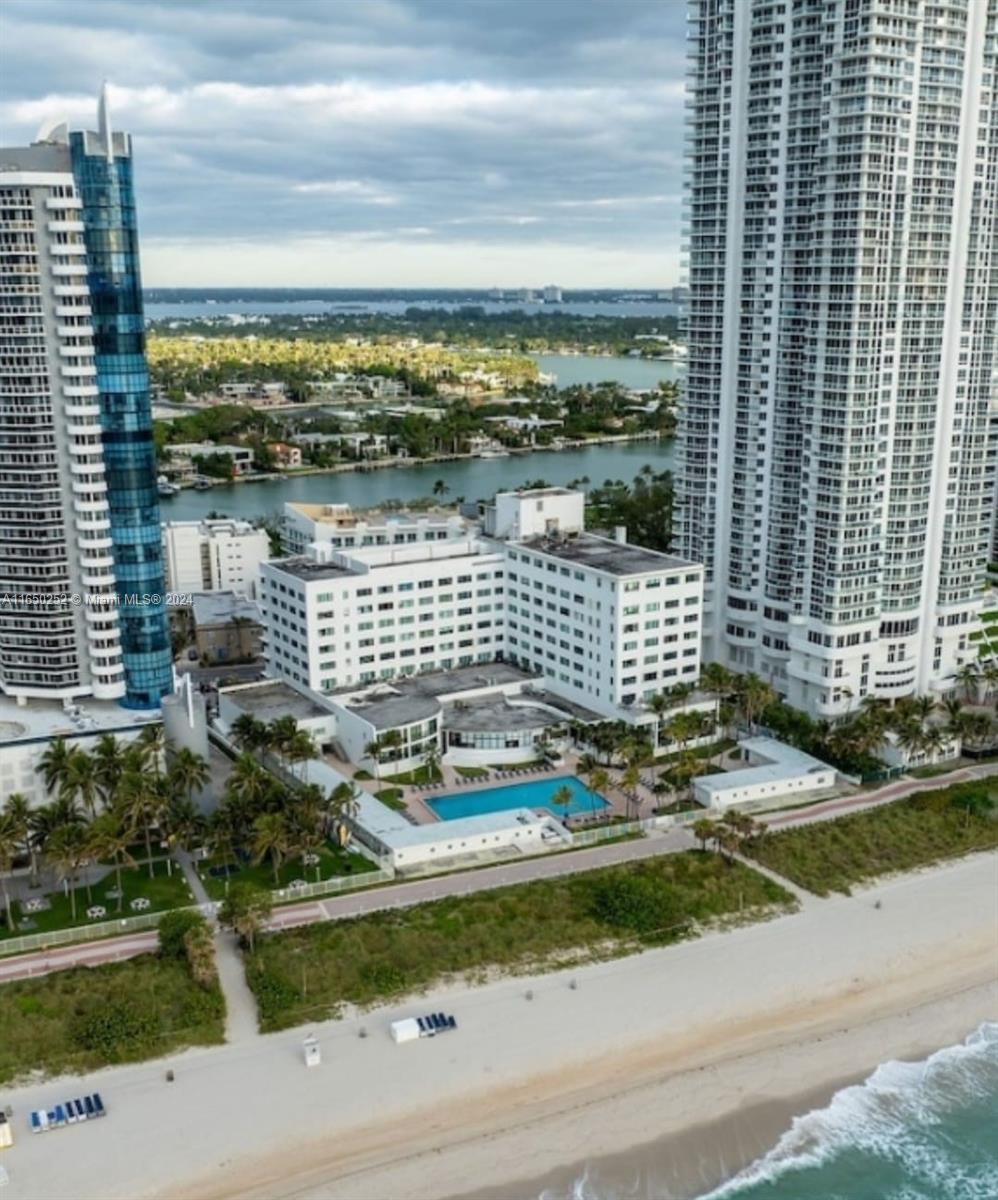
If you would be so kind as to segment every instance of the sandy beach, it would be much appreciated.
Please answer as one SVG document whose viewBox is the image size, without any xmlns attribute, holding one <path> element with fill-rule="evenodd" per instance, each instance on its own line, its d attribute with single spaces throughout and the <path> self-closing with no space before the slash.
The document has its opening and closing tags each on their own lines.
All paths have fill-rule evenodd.
<svg viewBox="0 0 998 1200">
<path fill-rule="evenodd" d="M 963 1038 L 983 1020 L 998 1018 L 998 857 L 991 853 L 888 882 L 852 896 L 809 901 L 794 915 L 579 971 L 440 990 L 421 1001 L 145 1064 L 0 1093 L 0 1103 L 13 1106 L 16 1143 L 0 1160 L 9 1174 L 9 1199 L 192 1197 L 439 1200 L 450 1196 L 536 1197 L 542 1182 L 565 1181 L 585 1161 L 669 1142 L 676 1167 L 672 1196 L 694 1196 L 771 1145 L 795 1113 L 823 1104 L 840 1084 L 864 1076 L 888 1057 L 915 1057 Z M 27 1111 L 99 1086 L 109 1111 L 107 1120 L 34 1137 L 27 1131 Z M 387 1034 L 389 1020 L 433 1008 L 455 1013 L 460 1029 L 445 1037 L 396 1047 Z M 323 1049 L 323 1065 L 308 1071 L 302 1063 L 301 1038 L 315 1032 Z"/>
</svg>

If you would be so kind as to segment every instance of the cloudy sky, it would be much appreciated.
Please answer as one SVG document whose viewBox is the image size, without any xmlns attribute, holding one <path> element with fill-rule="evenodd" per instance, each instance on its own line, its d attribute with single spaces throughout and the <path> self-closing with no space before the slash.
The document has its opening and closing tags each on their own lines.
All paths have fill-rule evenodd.
<svg viewBox="0 0 998 1200">
<path fill-rule="evenodd" d="M 163 0 L 5 0 L 0 8 L 0 140 L 25 145 L 50 118 L 94 127 L 96 91 L 108 78 L 114 123 L 134 135 L 146 285 L 487 286 L 667 286 L 678 282 L 685 20 L 684 0 Z"/>
</svg>

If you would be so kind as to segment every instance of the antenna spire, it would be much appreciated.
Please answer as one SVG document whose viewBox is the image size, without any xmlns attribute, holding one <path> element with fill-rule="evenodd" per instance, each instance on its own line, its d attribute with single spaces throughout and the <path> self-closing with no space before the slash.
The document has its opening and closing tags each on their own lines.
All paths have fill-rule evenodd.
<svg viewBox="0 0 998 1200">
<path fill-rule="evenodd" d="M 107 79 L 105 79 L 102 84 L 99 96 L 98 111 L 99 134 L 104 144 L 108 163 L 114 163 L 113 137 L 110 119 Z"/>
</svg>

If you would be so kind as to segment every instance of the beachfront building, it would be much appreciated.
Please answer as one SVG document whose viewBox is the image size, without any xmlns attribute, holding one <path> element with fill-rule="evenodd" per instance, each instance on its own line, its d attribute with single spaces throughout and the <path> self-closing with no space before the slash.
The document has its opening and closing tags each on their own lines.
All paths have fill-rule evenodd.
<svg viewBox="0 0 998 1200">
<path fill-rule="evenodd" d="M 177 521 L 164 523 L 162 527 L 163 551 L 167 590 L 176 593 L 228 591 L 250 598 L 255 597 L 260 564 L 270 557 L 269 534 L 245 521 L 233 519 L 207 519 L 200 521 Z"/>
<path fill-rule="evenodd" d="M 841 715 L 866 695 L 889 699 L 948 690 L 961 663 L 971 658 L 987 553 L 992 500 L 985 470 L 987 412 L 998 370 L 998 0 L 800 0 L 693 0 L 690 31 L 688 372 L 680 415 L 676 529 L 682 553 L 706 564 L 705 655 L 741 672 L 757 672 L 793 705 L 821 718 Z"/>
<path fill-rule="evenodd" d="M 0 149 L 0 228 L 4 277 L 0 329 L 0 590 L 11 600 L 0 608 L 0 690 L 23 701 L 32 698 L 117 700 L 131 708 L 153 708 L 174 685 L 165 602 L 158 503 L 129 134 L 112 131 L 105 95 L 101 97 L 98 131 L 70 131 L 64 123 L 44 130 L 34 145 Z"/>
<path fill-rule="evenodd" d="M 699 805 L 715 810 L 724 810 L 734 807 L 755 810 L 807 803 L 832 792 L 836 785 L 837 774 L 834 768 L 797 748 L 767 737 L 750 737 L 739 741 L 739 755 L 746 765 L 739 769 L 729 769 L 722 773 L 703 775 L 694 780 L 693 788 L 694 798 Z"/>
<path fill-rule="evenodd" d="M 285 502 L 281 530 L 282 545 L 286 553 L 293 555 L 304 554 L 311 543 L 326 543 L 337 549 L 395 545 L 458 539 L 468 536 L 476 527 L 476 523 L 453 509 L 434 508 L 414 510 L 368 509 L 356 512 L 347 504 L 318 504 Z"/>
<path fill-rule="evenodd" d="M 622 528 L 612 537 L 599 536 L 584 529 L 584 493 L 564 488 L 544 488 L 500 494 L 485 508 L 481 530 L 462 530 L 458 536 L 384 545 L 338 548 L 327 542 L 310 544 L 307 554 L 262 564 L 259 598 L 264 617 L 269 673 L 313 692 L 329 694 L 382 681 L 495 663 L 511 664 L 539 680 L 546 691 L 598 718 L 652 723 L 646 701 L 677 684 L 694 685 L 699 676 L 702 569 L 698 564 L 628 544 Z"/>
</svg>

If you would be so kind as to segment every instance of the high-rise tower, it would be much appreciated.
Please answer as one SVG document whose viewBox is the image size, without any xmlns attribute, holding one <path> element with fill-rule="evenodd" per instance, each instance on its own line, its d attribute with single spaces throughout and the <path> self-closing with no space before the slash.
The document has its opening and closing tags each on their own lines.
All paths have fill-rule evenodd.
<svg viewBox="0 0 998 1200">
<path fill-rule="evenodd" d="M 971 642 L 987 555 L 990 502 L 985 472 L 988 408 L 998 381 L 998 0 L 694 0 L 691 10 L 689 133 L 689 368 L 680 426 L 676 540 L 682 553 L 707 564 L 706 657 L 765 677 L 793 704 L 822 716 L 842 715 L 868 694 L 888 698 L 945 690 L 961 662 L 974 657 Z"/>
<path fill-rule="evenodd" d="M 0 268 L 4 277 L 0 305 L 0 690 L 15 696 L 68 698 L 91 695 L 138 708 L 154 707 L 172 687 L 171 652 L 163 582 L 159 516 L 137 244 L 130 137 L 111 131 L 105 96 L 101 97 L 99 131 L 69 132 L 64 125 L 49 129 L 29 148 L 0 149 Z"/>
</svg>

